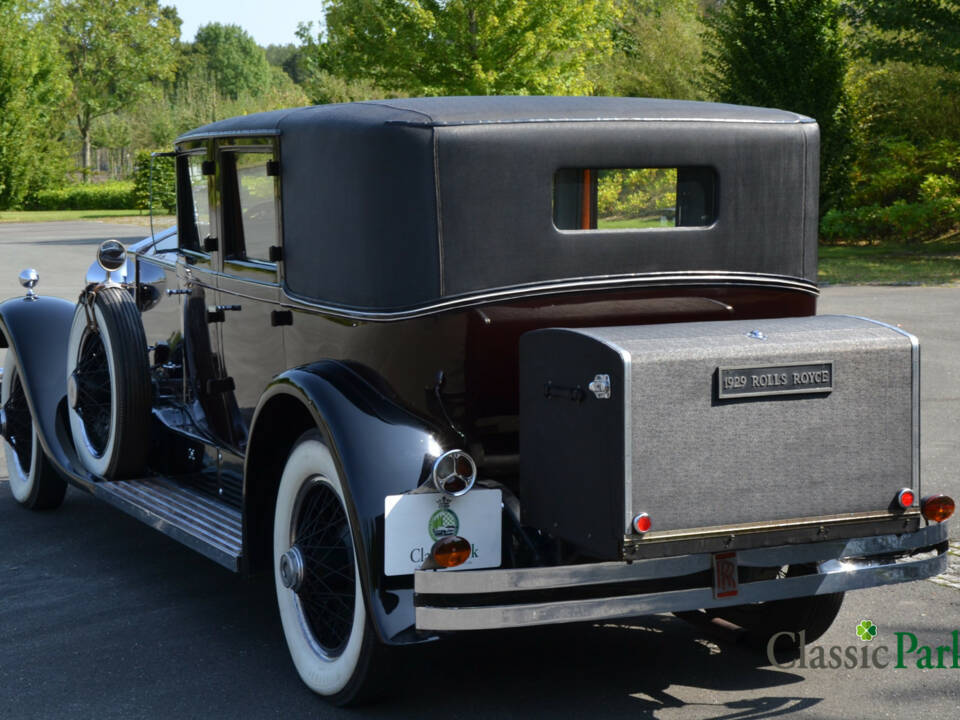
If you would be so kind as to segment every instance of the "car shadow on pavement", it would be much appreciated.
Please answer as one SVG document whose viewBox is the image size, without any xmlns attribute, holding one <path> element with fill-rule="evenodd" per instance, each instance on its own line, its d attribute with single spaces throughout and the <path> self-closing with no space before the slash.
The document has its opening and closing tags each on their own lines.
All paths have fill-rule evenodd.
<svg viewBox="0 0 960 720">
<path fill-rule="evenodd" d="M 665 710 L 689 708 L 684 717 L 755 719 L 776 717 L 812 708 L 820 700 L 781 692 L 782 688 L 804 680 L 797 674 L 760 666 L 766 662 L 754 652 L 735 643 L 735 635 L 724 638 L 665 614 L 616 623 L 551 627 L 457 636 L 414 649 L 415 660 L 405 664 L 408 676 L 402 687 L 394 687 L 387 715 L 428 715 L 430 708 L 459 706 L 458 717 L 595 715 L 606 718 L 671 717 Z M 751 691 L 754 696 L 758 689 L 770 689 L 771 694 L 724 703 L 716 697 L 721 692 Z"/>
<path fill-rule="evenodd" d="M 758 654 L 666 614 L 601 625 L 561 626 L 456 636 L 393 652 L 386 670 L 389 694 L 378 704 L 354 710 L 331 709 L 300 682 L 286 649 L 276 610 L 271 578 L 243 579 L 73 488 L 62 509 L 34 514 L 15 505 L 6 482 L 0 482 L 0 588 L 0 674 L 52 679 L 48 682 L 5 683 L 0 690 L 0 717 L 237 717 L 423 717 L 439 715 L 461 718 L 572 716 L 587 714 L 606 718 L 701 717 L 753 720 L 790 714 L 816 705 L 821 699 L 799 697 L 785 690 L 803 678 L 788 671 L 763 667 Z"/>
</svg>

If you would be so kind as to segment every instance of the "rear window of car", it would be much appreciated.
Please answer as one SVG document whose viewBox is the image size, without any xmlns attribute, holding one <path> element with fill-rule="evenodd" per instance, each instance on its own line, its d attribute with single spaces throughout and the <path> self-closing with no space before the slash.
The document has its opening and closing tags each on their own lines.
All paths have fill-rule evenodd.
<svg viewBox="0 0 960 720">
<path fill-rule="evenodd" d="M 635 230 L 710 226 L 716 219 L 716 172 L 710 167 L 651 167 L 647 168 L 562 168 L 555 173 L 553 185 L 553 222 L 559 230 Z"/>
</svg>

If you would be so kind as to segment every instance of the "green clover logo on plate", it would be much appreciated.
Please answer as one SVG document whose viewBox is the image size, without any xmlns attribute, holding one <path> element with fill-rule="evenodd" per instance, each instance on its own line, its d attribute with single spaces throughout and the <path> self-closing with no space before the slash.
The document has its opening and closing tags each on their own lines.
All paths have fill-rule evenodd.
<svg viewBox="0 0 960 720">
<path fill-rule="evenodd" d="M 859 638 L 864 641 L 871 641 L 878 633 L 878 627 L 869 620 L 862 620 L 856 628 L 856 632 Z"/>
</svg>

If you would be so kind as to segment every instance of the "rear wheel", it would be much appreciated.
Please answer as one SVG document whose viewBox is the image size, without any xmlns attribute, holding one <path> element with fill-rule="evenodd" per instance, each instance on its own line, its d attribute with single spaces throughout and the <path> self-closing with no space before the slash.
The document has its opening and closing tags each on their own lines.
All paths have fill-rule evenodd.
<svg viewBox="0 0 960 720">
<path fill-rule="evenodd" d="M 312 431 L 302 437 L 288 457 L 281 479 L 275 511 L 273 546 L 275 584 L 280 615 L 287 644 L 300 677 L 311 689 L 337 705 L 355 704 L 372 699 L 380 687 L 376 667 L 382 652 L 366 612 L 346 496 L 334 459 L 317 432 Z"/>
<path fill-rule="evenodd" d="M 133 477 L 144 469 L 148 450 L 151 394 L 145 335 L 136 305 L 127 291 L 119 287 L 106 287 L 82 299 L 77 305 L 69 337 L 67 363 L 68 408 L 71 433 L 79 458 L 86 469 L 95 475 L 107 478 Z"/>
<path fill-rule="evenodd" d="M 54 509 L 62 503 L 66 490 L 66 484 L 46 456 L 37 436 L 36 427 L 28 404 L 17 358 L 13 349 L 7 349 L 2 385 L 0 389 L 0 402 L 3 406 L 6 424 L 6 434 L 3 441 L 10 487 L 14 497 L 21 505 L 34 510 Z"/>
</svg>

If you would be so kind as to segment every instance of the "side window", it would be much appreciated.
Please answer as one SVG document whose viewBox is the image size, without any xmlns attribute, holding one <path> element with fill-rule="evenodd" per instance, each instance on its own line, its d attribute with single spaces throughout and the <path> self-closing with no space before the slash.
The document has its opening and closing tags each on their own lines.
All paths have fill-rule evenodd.
<svg viewBox="0 0 960 720">
<path fill-rule="evenodd" d="M 270 262 L 270 247 L 279 245 L 279 230 L 277 210 L 278 189 L 275 174 L 271 172 L 273 156 L 272 151 L 227 151 L 223 153 L 224 213 L 230 236 L 226 249 L 228 259 Z"/>
<path fill-rule="evenodd" d="M 181 248 L 193 250 L 201 250 L 202 242 L 211 232 L 209 198 L 209 178 L 203 172 L 203 165 L 206 155 L 201 153 L 179 157 L 178 162 L 179 185 L 183 189 L 181 192 L 178 224 Z"/>
</svg>

